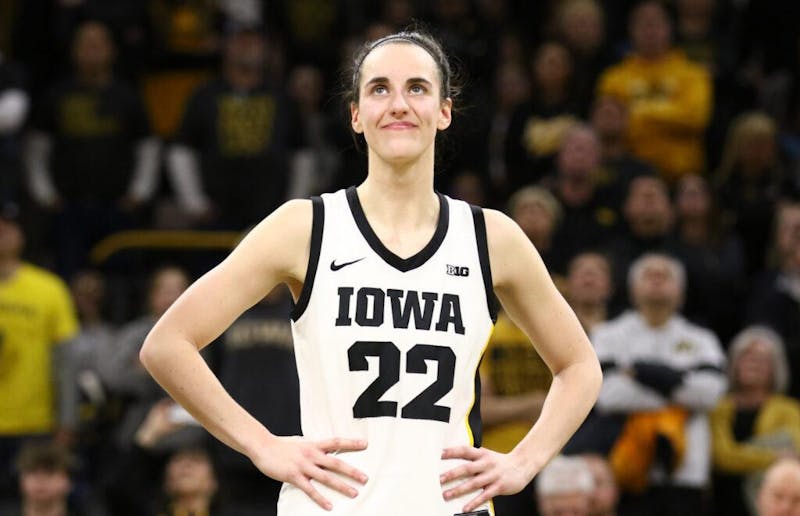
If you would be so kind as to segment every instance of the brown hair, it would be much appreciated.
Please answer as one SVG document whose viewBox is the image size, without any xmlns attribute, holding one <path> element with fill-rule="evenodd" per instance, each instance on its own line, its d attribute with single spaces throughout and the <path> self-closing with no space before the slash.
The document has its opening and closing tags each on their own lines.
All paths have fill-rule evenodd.
<svg viewBox="0 0 800 516">
<path fill-rule="evenodd" d="M 24 473 L 36 471 L 61 472 L 69 472 L 74 466 L 73 460 L 69 453 L 62 447 L 53 442 L 29 442 L 23 446 L 16 459 L 16 467 L 19 473 Z"/>
<path fill-rule="evenodd" d="M 402 43 L 415 45 L 423 49 L 433 58 L 439 73 L 441 84 L 441 100 L 458 96 L 459 89 L 454 83 L 454 73 L 447 55 L 444 51 L 441 44 L 431 35 L 419 30 L 407 30 L 388 35 L 373 41 L 366 42 L 355 52 L 349 74 L 350 82 L 347 94 L 347 101 L 354 103 L 358 103 L 361 75 L 361 69 L 363 62 L 370 53 L 375 49 L 386 44 L 395 43 Z"/>
</svg>

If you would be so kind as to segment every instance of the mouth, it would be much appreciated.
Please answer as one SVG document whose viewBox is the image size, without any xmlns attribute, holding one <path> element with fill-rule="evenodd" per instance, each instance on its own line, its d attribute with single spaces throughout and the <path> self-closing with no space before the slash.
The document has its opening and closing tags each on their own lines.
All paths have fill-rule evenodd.
<svg viewBox="0 0 800 516">
<path fill-rule="evenodd" d="M 417 127 L 416 125 L 410 122 L 392 122 L 381 127 L 382 129 L 393 130 L 406 130 L 413 129 Z"/>
</svg>

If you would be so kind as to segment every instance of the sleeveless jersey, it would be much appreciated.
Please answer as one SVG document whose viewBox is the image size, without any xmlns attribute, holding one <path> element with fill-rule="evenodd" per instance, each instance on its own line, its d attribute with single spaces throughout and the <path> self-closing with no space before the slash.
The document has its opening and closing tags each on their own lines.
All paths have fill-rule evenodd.
<svg viewBox="0 0 800 516">
<path fill-rule="evenodd" d="M 441 487 L 438 476 L 461 462 L 441 459 L 442 449 L 457 445 L 480 446 L 479 382 L 477 369 L 496 317 L 483 211 L 439 194 L 440 210 L 437 227 L 431 241 L 416 255 L 403 259 L 388 250 L 369 226 L 354 187 L 314 199 L 310 257 L 304 285 L 294 311 L 292 327 L 300 388 L 302 430 L 305 437 L 314 440 L 336 437 L 364 439 L 369 443 L 365 451 L 339 453 L 337 457 L 359 469 L 370 478 L 365 486 L 355 485 L 360 494 L 353 500 L 315 482 L 315 486 L 333 503 L 333 512 L 324 511 L 296 487 L 284 483 L 278 505 L 278 515 L 419 516 L 451 516 L 462 513 L 463 506 L 476 496 L 476 492 L 445 502 L 442 490 L 457 484 Z M 490 503 L 474 514 L 494 514 Z"/>
</svg>

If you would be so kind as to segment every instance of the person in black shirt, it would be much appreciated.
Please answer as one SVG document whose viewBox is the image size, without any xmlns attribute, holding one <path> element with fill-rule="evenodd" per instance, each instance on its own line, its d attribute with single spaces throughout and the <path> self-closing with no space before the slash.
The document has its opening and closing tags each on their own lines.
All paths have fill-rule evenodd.
<svg viewBox="0 0 800 516">
<path fill-rule="evenodd" d="M 115 231 L 130 227 L 137 209 L 150 199 L 157 185 L 158 159 L 158 142 L 150 135 L 147 117 L 138 94 L 131 86 L 116 79 L 113 73 L 114 47 L 109 30 L 98 22 L 88 21 L 78 28 L 73 40 L 74 75 L 51 88 L 34 115 L 31 134 L 26 151 L 29 185 L 32 196 L 40 206 L 59 215 L 56 222 L 58 271 L 67 278 L 85 264 L 87 252 L 98 240 Z"/>
<path fill-rule="evenodd" d="M 24 122 L 29 106 L 29 99 L 24 87 L 24 80 L 22 70 L 8 61 L 0 53 L 0 200 L 17 200 L 20 174 L 20 130 Z"/>
<path fill-rule="evenodd" d="M 221 383 L 237 402 L 274 433 L 280 435 L 301 435 L 299 385 L 290 325 L 291 299 L 286 288 L 277 288 L 263 300 L 246 312 L 222 335 L 215 361 Z M 282 483 L 265 476 L 243 455 L 218 442 L 214 449 L 219 478 L 221 495 L 227 502 L 230 513 L 239 516 L 267 516 L 276 514 L 278 496 Z"/>
<path fill-rule="evenodd" d="M 178 135 L 168 154 L 168 167 L 179 204 L 196 222 L 220 229 L 242 229 L 256 223 L 285 201 L 288 175 L 288 152 L 301 140 L 297 133 L 296 110 L 282 91 L 267 84 L 265 76 L 266 47 L 263 34 L 252 30 L 241 30 L 230 35 L 225 43 L 221 77 L 213 79 L 196 90 L 188 101 Z"/>
</svg>

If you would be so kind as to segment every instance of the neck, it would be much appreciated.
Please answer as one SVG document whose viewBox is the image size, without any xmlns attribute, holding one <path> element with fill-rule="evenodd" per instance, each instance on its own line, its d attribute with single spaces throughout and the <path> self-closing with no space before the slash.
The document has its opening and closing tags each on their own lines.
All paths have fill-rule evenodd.
<svg viewBox="0 0 800 516">
<path fill-rule="evenodd" d="M 572 206 L 581 205 L 591 198 L 593 191 L 593 186 L 590 181 L 580 180 L 571 180 L 567 179 L 561 181 L 560 187 L 561 191 L 561 201 L 568 206 Z"/>
<path fill-rule="evenodd" d="M 761 406 L 767 399 L 770 395 L 769 389 L 758 387 L 753 388 L 748 388 L 738 391 L 734 396 L 736 405 L 743 408 L 753 408 Z"/>
<path fill-rule="evenodd" d="M 102 320 L 99 310 L 86 310 L 81 315 L 81 326 L 85 329 L 100 324 Z"/>
<path fill-rule="evenodd" d="M 665 49 L 665 50 L 649 52 L 647 53 L 637 53 L 638 57 L 645 61 L 649 63 L 656 63 L 660 61 L 666 57 L 669 53 L 669 49 Z"/>
<path fill-rule="evenodd" d="M 13 257 L 0 257 L 0 280 L 7 280 L 11 278 L 16 272 L 20 268 L 21 262 L 18 257 L 14 256 Z"/>
<path fill-rule="evenodd" d="M 573 302 L 571 305 L 579 320 L 585 330 L 588 331 L 592 330 L 596 325 L 607 320 L 607 309 L 605 303 L 591 302 Z"/>
<path fill-rule="evenodd" d="M 113 75 L 110 69 L 104 68 L 91 69 L 87 69 L 79 70 L 77 74 L 77 81 L 84 85 L 93 88 L 101 88 L 106 86 L 112 82 Z"/>
<path fill-rule="evenodd" d="M 680 233 L 683 240 L 692 243 L 703 243 L 708 241 L 709 236 L 708 226 L 702 218 L 696 217 L 691 217 L 683 220 L 680 227 Z"/>
<path fill-rule="evenodd" d="M 262 83 L 263 77 L 260 72 L 243 71 L 236 67 L 230 66 L 225 70 L 225 77 L 234 90 L 241 91 L 248 91 L 254 89 Z"/>
<path fill-rule="evenodd" d="M 209 510 L 211 500 L 208 496 L 202 493 L 192 493 L 177 498 L 173 502 L 173 508 L 188 512 L 192 514 L 207 514 Z M 178 511 L 174 511 L 173 512 L 178 513 Z"/>
<path fill-rule="evenodd" d="M 615 137 L 604 138 L 602 150 L 604 159 L 608 160 L 620 158 L 626 154 L 626 147 L 624 139 L 622 135 Z"/>
<path fill-rule="evenodd" d="M 639 312 L 647 324 L 652 328 L 662 328 L 675 314 L 673 307 L 662 306 L 658 306 L 653 306 L 639 307 Z"/>
<path fill-rule="evenodd" d="M 416 161 L 400 164 L 388 163 L 377 156 L 373 151 L 369 151 L 369 168 L 366 180 L 358 187 L 359 199 L 371 222 L 376 222 L 393 227 L 414 227 L 419 225 L 433 207 L 438 210 L 439 203 L 433 189 L 433 154 L 432 149 Z"/>
<path fill-rule="evenodd" d="M 32 501 L 23 502 L 22 516 L 67 516 L 67 511 L 66 502 L 62 500 L 53 500 L 55 501 L 43 502 L 30 502 Z"/>
<path fill-rule="evenodd" d="M 542 103 L 549 106 L 559 104 L 564 99 L 565 95 L 565 91 L 560 88 L 552 88 L 545 90 L 546 89 L 541 90 L 538 96 Z"/>
</svg>

